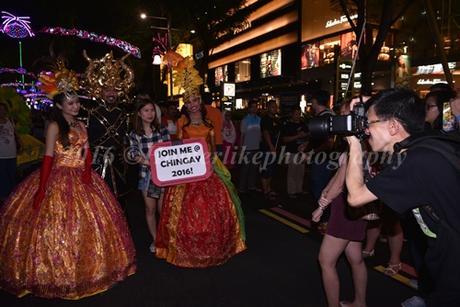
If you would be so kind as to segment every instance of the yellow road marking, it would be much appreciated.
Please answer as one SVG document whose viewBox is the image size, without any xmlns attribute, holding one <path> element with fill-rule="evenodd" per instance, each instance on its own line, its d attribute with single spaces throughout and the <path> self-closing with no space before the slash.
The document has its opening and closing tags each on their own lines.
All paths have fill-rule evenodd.
<svg viewBox="0 0 460 307">
<path fill-rule="evenodd" d="M 406 277 L 399 274 L 397 274 L 390 276 L 391 275 L 386 275 L 410 287 L 415 289 L 415 287 L 410 283 L 410 279 Z M 385 268 L 386 267 L 379 265 L 381 266 L 378 266 L 374 267 L 374 269 L 382 273 L 384 272 Z"/>
<path fill-rule="evenodd" d="M 309 230 L 294 223 L 284 218 L 265 209 L 261 209 L 258 211 L 282 223 L 304 234 L 309 233 Z"/>
</svg>

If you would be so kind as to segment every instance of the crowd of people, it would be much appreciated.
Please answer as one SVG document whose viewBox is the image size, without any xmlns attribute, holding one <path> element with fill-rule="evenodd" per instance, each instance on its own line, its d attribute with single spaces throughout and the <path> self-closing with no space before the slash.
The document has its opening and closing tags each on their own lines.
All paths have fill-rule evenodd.
<svg viewBox="0 0 460 307">
<path fill-rule="evenodd" d="M 287 116 L 280 120 L 278 102 L 268 100 L 261 111 L 261 101 L 251 99 L 241 120 L 235 121 L 230 111 L 222 113 L 210 104 L 208 97 L 193 86 L 184 89 L 184 108 L 179 111 L 177 101 L 159 105 L 147 95 L 137 95 L 130 125 L 123 112 L 117 109 L 114 89 L 106 88 L 101 97 L 104 109 L 85 107 L 87 122 L 80 121 L 81 105 L 76 89 L 69 81 L 53 95 L 54 106 L 44 134 L 46 146 L 41 168 L 34 172 L 15 187 L 16 157 L 20 146 L 6 103 L 0 103 L 0 193 L 0 287 L 19 296 L 29 293 L 48 298 L 78 299 L 104 291 L 136 271 L 134 246 L 123 209 L 121 192 L 125 186 L 122 157 L 139 167 L 137 185 L 145 205 L 145 218 L 151 238 L 150 252 L 176 266 L 198 268 L 220 265 L 246 249 L 246 234 L 240 196 L 246 193 L 260 193 L 265 201 L 272 202 L 282 195 L 301 202 L 308 193 L 316 206 L 311 218 L 324 234 L 318 257 L 328 306 L 366 306 L 367 271 L 364 258 L 374 256 L 376 242 L 383 227 L 389 235 L 390 258 L 384 272 L 389 275 L 396 275 L 403 268 L 400 258 L 404 237 L 408 239 L 412 258 L 419 277 L 420 296 L 403 303 L 407 306 L 459 306 L 459 281 L 460 272 L 454 261 L 460 256 L 459 214 L 457 190 L 460 185 L 458 125 L 460 113 L 460 97 L 448 86 L 435 86 L 423 100 L 413 91 L 406 89 L 388 89 L 369 97 L 361 97 L 367 108 L 365 138 L 358 138 L 352 134 L 342 135 L 314 134 L 310 130 L 299 106 L 290 107 Z M 152 181 L 150 151 L 154 144 L 200 137 L 205 140 L 213 161 L 212 174 L 208 179 L 165 187 L 158 186 Z M 312 117 L 351 116 L 358 99 L 345 101 L 334 110 L 330 109 L 330 94 L 323 89 L 309 95 Z M 350 263 L 354 287 L 354 302 L 340 302 L 336 263 L 343 252 Z M 370 161 L 366 152 L 392 153 L 392 159 Z M 448 104 L 457 122 L 447 126 L 444 113 Z M 282 170 L 285 175 L 281 189 L 271 182 Z M 236 190 L 230 174 L 236 175 Z M 102 165 L 96 173 L 94 164 Z M 102 147 L 105 152 L 97 159 Z"/>
</svg>

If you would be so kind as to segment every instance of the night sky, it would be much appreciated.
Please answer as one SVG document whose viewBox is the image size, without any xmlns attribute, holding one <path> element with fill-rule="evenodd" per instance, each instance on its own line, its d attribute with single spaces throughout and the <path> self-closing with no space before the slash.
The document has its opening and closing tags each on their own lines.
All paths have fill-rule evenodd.
<svg viewBox="0 0 460 307">
<path fill-rule="evenodd" d="M 146 5 L 142 5 L 140 0 L 107 0 L 85 1 L 27 0 L 2 2 L 0 9 L 11 13 L 17 16 L 30 16 L 33 30 L 37 31 L 45 26 L 59 26 L 67 28 L 76 28 L 125 40 L 134 45 L 140 47 L 143 54 L 143 61 L 130 57 L 127 61 L 139 71 L 142 71 L 142 67 L 150 60 L 151 36 L 151 31 L 146 23 L 140 20 L 138 16 L 140 11 L 148 10 Z M 23 39 L 23 55 L 24 67 L 33 72 L 38 72 L 50 64 L 50 51 L 56 55 L 61 55 L 66 58 L 71 69 L 82 72 L 87 64 L 82 55 L 83 48 L 87 50 L 89 56 L 93 58 L 100 57 L 112 49 L 117 57 L 121 57 L 124 53 L 118 49 L 103 44 L 92 42 L 74 37 L 62 37 L 40 33 L 36 33 L 36 37 Z M 14 68 L 19 66 L 18 41 L 0 33 L 0 66 Z"/>
</svg>

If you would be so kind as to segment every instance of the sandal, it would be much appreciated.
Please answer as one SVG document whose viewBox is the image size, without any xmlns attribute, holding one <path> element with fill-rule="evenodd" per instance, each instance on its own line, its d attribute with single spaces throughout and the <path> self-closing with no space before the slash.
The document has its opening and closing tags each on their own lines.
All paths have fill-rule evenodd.
<svg viewBox="0 0 460 307">
<path fill-rule="evenodd" d="M 397 274 L 402 268 L 402 263 L 397 263 L 399 264 L 388 264 L 388 266 L 384 269 L 383 273 L 389 276 L 392 276 Z"/>
<path fill-rule="evenodd" d="M 375 252 L 375 250 L 373 249 L 370 251 L 368 251 L 362 250 L 362 254 L 363 258 L 366 258 L 374 256 Z"/>
</svg>

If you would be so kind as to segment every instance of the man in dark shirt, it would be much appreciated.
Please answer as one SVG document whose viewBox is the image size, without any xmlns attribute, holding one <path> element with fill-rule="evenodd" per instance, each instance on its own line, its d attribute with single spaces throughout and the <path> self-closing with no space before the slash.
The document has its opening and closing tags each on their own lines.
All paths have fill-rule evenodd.
<svg viewBox="0 0 460 307">
<path fill-rule="evenodd" d="M 428 249 L 425 257 L 426 267 L 434 283 L 432 292 L 426 299 L 427 306 L 460 306 L 460 268 L 457 263 L 460 258 L 460 203 L 458 193 L 460 189 L 460 173 L 458 169 L 458 161 L 453 161 L 437 150 L 437 146 L 412 146 L 393 159 L 393 163 L 376 176 L 364 184 L 363 177 L 362 149 L 359 141 L 355 136 L 347 138 L 350 146 L 350 155 L 346 178 L 348 193 L 348 201 L 351 206 L 360 206 L 379 199 L 396 212 L 401 213 L 411 210 L 428 239 Z M 403 89 L 392 89 L 381 92 L 369 100 L 368 127 L 369 143 L 374 151 L 394 153 L 398 145 L 408 141 L 410 136 L 420 133 L 424 127 L 424 105 L 413 91 Z M 454 142 L 449 145 L 453 152 L 460 150 L 460 146 Z M 451 157 L 458 160 L 458 156 Z"/>
<path fill-rule="evenodd" d="M 282 141 L 289 156 L 287 170 L 287 192 L 289 198 L 294 198 L 303 192 L 303 183 L 305 166 L 302 160 L 302 156 L 298 149 L 301 144 L 305 143 L 307 135 L 305 123 L 302 121 L 301 114 L 301 110 L 298 105 L 291 110 L 291 118 L 282 126 L 281 131 Z"/>
<path fill-rule="evenodd" d="M 310 156 L 308 163 L 310 165 L 309 182 L 310 191 L 316 204 L 319 200 L 322 192 L 329 182 L 336 170 L 335 168 L 331 167 L 330 159 L 332 150 L 334 145 L 334 138 L 326 134 L 311 134 L 306 143 L 300 146 L 300 151 L 307 151 Z M 329 108 L 330 96 L 329 92 L 322 90 L 318 90 L 311 95 L 310 100 L 312 104 L 312 109 L 315 118 L 325 118 L 335 115 Z M 327 222 L 329 218 L 330 211 L 330 207 L 325 209 L 317 229 L 321 232 L 324 232 L 327 226 Z"/>
<path fill-rule="evenodd" d="M 280 144 L 280 128 L 276 116 L 278 112 L 278 106 L 275 100 L 271 100 L 267 102 L 267 114 L 261 118 L 261 128 L 262 136 L 261 149 L 265 154 L 264 158 L 261 162 L 261 182 L 264 195 L 269 198 L 277 195 L 271 190 L 271 179 L 275 170 L 276 164 L 276 153 Z"/>
<path fill-rule="evenodd" d="M 313 154 L 311 158 L 310 185 L 313 197 L 316 202 L 320 199 L 321 193 L 335 173 L 334 169 L 329 167 L 330 163 L 330 154 L 332 150 L 334 142 L 333 136 L 325 135 L 312 135 L 309 139 L 307 147 L 307 151 L 313 151 Z M 328 108 L 329 104 L 330 95 L 327 91 L 319 90 L 311 96 L 312 107 L 315 117 L 328 117 L 334 115 L 332 111 Z M 328 213 L 323 216 L 328 219 Z"/>
</svg>

